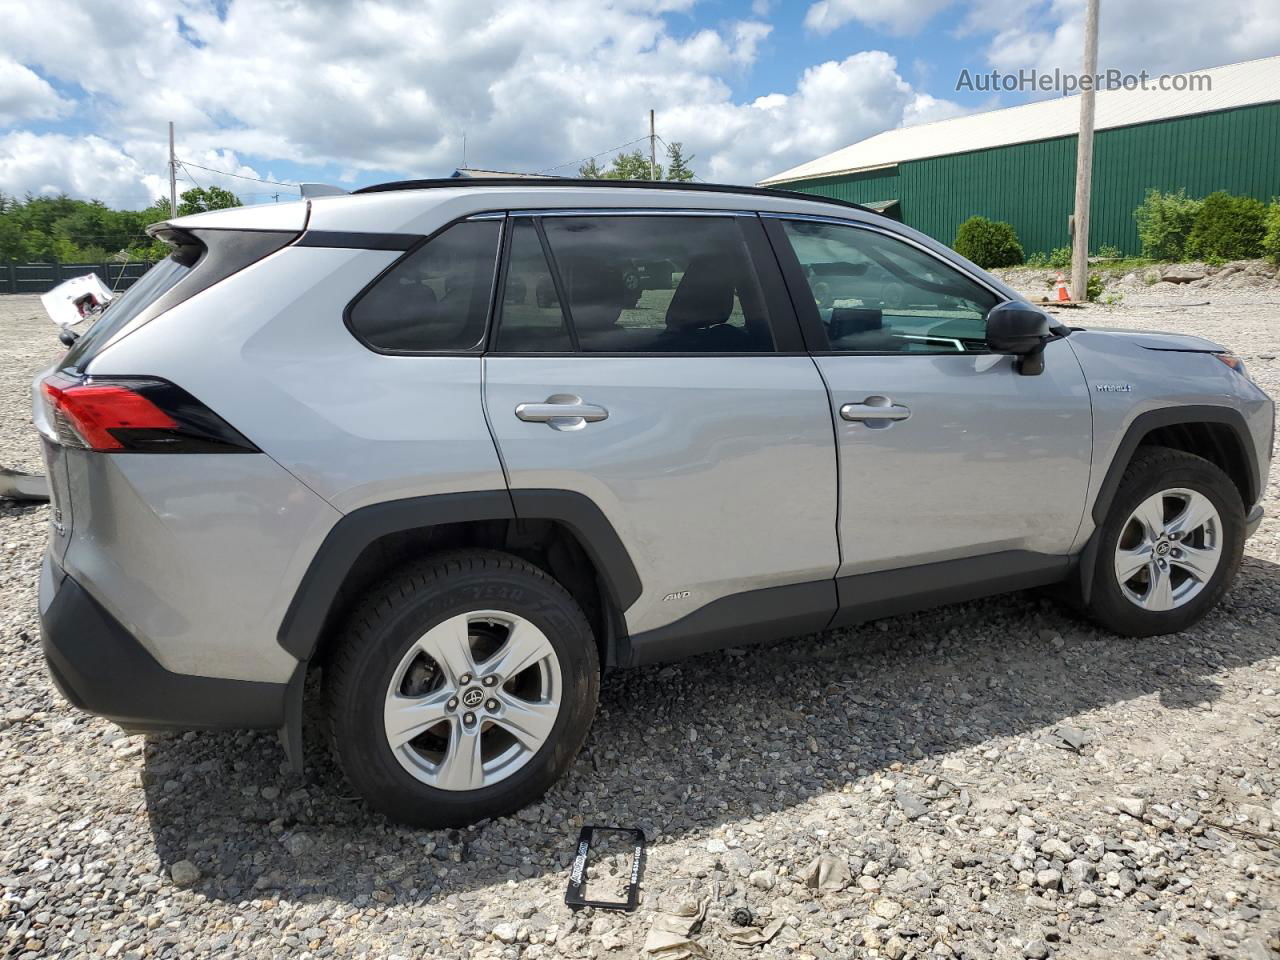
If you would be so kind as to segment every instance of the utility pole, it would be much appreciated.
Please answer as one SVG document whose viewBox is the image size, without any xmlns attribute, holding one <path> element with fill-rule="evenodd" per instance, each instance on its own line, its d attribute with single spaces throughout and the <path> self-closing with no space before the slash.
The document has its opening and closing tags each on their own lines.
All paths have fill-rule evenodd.
<svg viewBox="0 0 1280 960">
<path fill-rule="evenodd" d="M 169 131 L 169 177 L 170 195 L 171 217 L 177 217 L 177 198 L 176 175 L 177 164 L 175 150 L 175 143 L 174 124 L 171 120 L 168 125 Z"/>
<path fill-rule="evenodd" d="M 650 144 L 650 180 L 656 180 L 656 146 L 655 123 L 655 114 L 653 108 L 649 112 L 649 120 L 650 132 L 649 136 Z"/>
<path fill-rule="evenodd" d="M 1094 80 L 1097 74 L 1097 45 L 1100 0 L 1087 0 L 1081 105 L 1078 139 L 1073 231 L 1072 274 L 1071 278 L 1072 296 L 1076 302 L 1087 302 L 1089 231 L 1089 220 L 1096 95 Z"/>
</svg>

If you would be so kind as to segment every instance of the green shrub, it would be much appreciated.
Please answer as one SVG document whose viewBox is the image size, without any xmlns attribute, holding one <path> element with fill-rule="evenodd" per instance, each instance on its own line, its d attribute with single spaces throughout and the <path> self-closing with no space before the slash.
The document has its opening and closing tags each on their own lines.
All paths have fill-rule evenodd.
<svg viewBox="0 0 1280 960">
<path fill-rule="evenodd" d="M 1024 264 L 1030 267 L 1045 267 L 1049 265 L 1048 257 L 1045 253 L 1037 251 L 1026 257 Z"/>
<path fill-rule="evenodd" d="M 1184 191 L 1162 193 L 1152 187 L 1134 214 L 1141 245 L 1142 257 L 1158 260 L 1179 260 L 1184 257 L 1187 240 L 1204 201 L 1186 197 Z"/>
<path fill-rule="evenodd" d="M 1108 244 L 1104 244 L 1097 249 L 1096 255 L 1102 259 L 1120 259 L 1124 256 L 1122 250 L 1117 246 Z"/>
<path fill-rule="evenodd" d="M 1230 195 L 1224 191 L 1218 191 L 1205 198 L 1187 240 L 1185 252 L 1190 257 L 1212 261 L 1255 258 L 1261 255 L 1263 238 L 1265 233 L 1266 206 L 1254 197 Z"/>
<path fill-rule="evenodd" d="M 978 216 L 972 216 L 959 226 L 953 247 L 960 254 L 984 269 L 1020 265 L 1024 259 L 1023 249 L 1012 226 L 1006 222 L 994 221 Z"/>
<path fill-rule="evenodd" d="M 1280 264 L 1280 198 L 1274 198 L 1266 211 L 1266 230 L 1262 243 L 1262 251 L 1273 263 Z"/>
<path fill-rule="evenodd" d="M 1091 271 L 1088 275 L 1086 286 L 1086 291 L 1088 300 L 1096 302 L 1101 295 L 1105 284 L 1105 277 L 1099 272 Z"/>
<path fill-rule="evenodd" d="M 1069 245 L 1053 249 L 1048 255 L 1048 265 L 1053 268 L 1060 269 L 1064 269 L 1070 267 L 1072 259 L 1072 250 Z"/>
</svg>

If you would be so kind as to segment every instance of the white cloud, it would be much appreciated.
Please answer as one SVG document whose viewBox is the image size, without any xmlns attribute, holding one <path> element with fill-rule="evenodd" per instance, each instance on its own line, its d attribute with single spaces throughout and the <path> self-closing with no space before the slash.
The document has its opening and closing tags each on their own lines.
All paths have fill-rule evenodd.
<svg viewBox="0 0 1280 960">
<path fill-rule="evenodd" d="M 1280 51 L 1280 20 L 1274 0 L 1234 0 L 1206 12 L 1203 0 L 1163 0 L 1157 14 L 1147 0 L 1109 0 L 1101 6 L 1099 30 L 1099 69 L 1116 68 L 1133 74 L 1143 69 L 1154 75 L 1187 71 L 1274 55 Z M 1004 25 L 989 42 L 985 55 L 990 66 L 1007 72 L 1026 67 L 1079 72 L 1082 60 L 1085 0 L 1052 0 L 1046 11 L 1026 0 L 975 0 L 965 20 L 966 32 L 987 32 L 993 23 Z"/>
<path fill-rule="evenodd" d="M 729 81 L 757 60 L 771 28 L 757 19 L 680 33 L 662 14 L 689 8 L 690 0 L 563 0 L 550 7 L 538 0 L 443 0 L 422 4 L 369 0 L 356 8 L 343 0 L 301 4 L 270 0 L 233 0 L 222 18 L 209 0 L 46 0 L 38 9 L 24 4 L 6 24 L 5 48 L 21 61 L 84 91 L 114 142 L 100 141 L 93 162 L 115 165 L 93 177 L 80 160 L 53 157 L 68 144 L 57 137 L 10 136 L 0 162 L 3 189 L 125 190 L 130 181 L 138 203 L 147 203 L 164 184 L 166 122 L 176 120 L 180 155 L 203 165 L 274 179 L 266 165 L 275 162 L 329 166 L 349 175 L 437 176 L 460 164 L 465 133 L 469 165 L 536 172 L 647 134 L 647 110 L 657 110 L 659 134 L 696 155 L 695 170 L 707 180 L 751 181 L 886 128 L 958 108 L 918 92 L 899 75 L 895 58 L 874 50 L 807 68 L 791 91 L 737 103 Z M 209 177 L 242 193 L 271 191 L 272 187 Z M 179 35 L 178 12 L 195 43 Z M 575 163 L 554 172 L 573 173 Z"/>
<path fill-rule="evenodd" d="M 0 127 L 13 125 L 21 121 L 54 119 L 70 111 L 73 106 L 71 102 L 59 96 L 50 84 L 27 67 L 0 54 Z"/>
<path fill-rule="evenodd" d="M 854 20 L 899 35 L 914 34 L 924 27 L 933 16 L 950 4 L 952 0 L 913 0 L 909 3 L 902 0 L 820 0 L 810 6 L 805 17 L 805 26 L 819 33 L 829 33 Z"/>
<path fill-rule="evenodd" d="M 39 134 L 17 131 L 0 136 L 0 192 L 20 196 L 28 191 L 35 194 L 55 194 L 64 192 L 86 198 L 96 198 L 115 206 L 141 206 L 168 189 L 163 178 L 152 174 L 143 163 L 117 145 L 97 136 L 71 137 L 60 134 Z"/>
</svg>

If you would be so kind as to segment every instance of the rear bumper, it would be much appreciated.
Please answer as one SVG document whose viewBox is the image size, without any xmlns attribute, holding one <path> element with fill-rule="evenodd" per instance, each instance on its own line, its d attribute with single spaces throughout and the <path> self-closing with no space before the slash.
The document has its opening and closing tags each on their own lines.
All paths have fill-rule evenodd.
<svg viewBox="0 0 1280 960">
<path fill-rule="evenodd" d="M 1246 538 L 1252 537 L 1260 525 L 1264 517 L 1265 512 L 1261 504 L 1255 504 L 1248 512 L 1245 519 L 1245 532 Z"/>
<path fill-rule="evenodd" d="M 284 725 L 286 685 L 180 674 L 165 669 L 121 623 L 46 554 L 40 577 L 41 644 L 52 677 L 61 694 L 75 707 L 104 717 L 133 732 L 196 729 L 278 729 Z"/>
</svg>

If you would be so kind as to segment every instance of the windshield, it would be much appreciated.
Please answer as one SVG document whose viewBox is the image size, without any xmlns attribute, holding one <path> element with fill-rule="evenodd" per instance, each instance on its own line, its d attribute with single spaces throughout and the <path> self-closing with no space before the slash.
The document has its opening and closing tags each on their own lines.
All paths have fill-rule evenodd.
<svg viewBox="0 0 1280 960">
<path fill-rule="evenodd" d="M 192 268 L 170 257 L 159 262 L 109 306 L 95 322 L 75 342 L 64 359 L 63 367 L 83 367 L 112 336 L 186 276 Z"/>
</svg>

